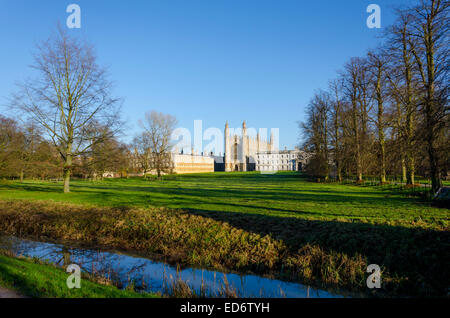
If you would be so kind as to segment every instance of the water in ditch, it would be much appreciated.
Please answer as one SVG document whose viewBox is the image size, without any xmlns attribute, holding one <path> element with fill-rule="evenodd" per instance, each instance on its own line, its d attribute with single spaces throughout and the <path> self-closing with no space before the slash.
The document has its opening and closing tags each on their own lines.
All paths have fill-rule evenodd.
<svg viewBox="0 0 450 318">
<path fill-rule="evenodd" d="M 334 298 L 346 296 L 296 283 L 288 282 L 252 275 L 244 275 L 194 268 L 185 268 L 181 269 L 166 263 L 132 255 L 128 255 L 120 252 L 74 247 L 63 244 L 41 242 L 10 236 L 0 235 L 0 248 L 8 250 L 17 255 L 34 257 L 44 261 L 61 265 L 76 264 L 80 266 L 82 270 L 92 274 L 102 275 L 114 281 L 123 288 L 131 284 L 140 289 L 150 292 L 157 292 L 164 293 L 169 291 L 174 282 L 180 279 L 198 294 L 204 290 L 208 296 L 217 297 L 224 294 L 224 286 L 228 286 L 228 290 L 233 290 L 238 297 L 267 297 L 308 298 Z"/>
</svg>

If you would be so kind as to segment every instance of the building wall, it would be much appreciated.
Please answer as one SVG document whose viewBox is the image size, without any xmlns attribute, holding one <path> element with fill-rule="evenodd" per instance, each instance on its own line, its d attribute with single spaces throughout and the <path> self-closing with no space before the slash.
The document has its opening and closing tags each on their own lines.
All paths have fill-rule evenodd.
<svg viewBox="0 0 450 318">
<path fill-rule="evenodd" d="M 189 154 L 171 153 L 171 173 L 183 174 L 188 173 L 214 172 L 214 158 L 210 156 L 196 155 Z M 131 168 L 136 172 L 127 174 L 130 176 L 143 176 L 143 173 L 139 171 L 136 160 L 132 155 L 131 160 Z M 156 170 L 151 170 L 146 173 L 156 175 Z"/>
<path fill-rule="evenodd" d="M 213 157 L 197 155 L 185 154 L 174 154 L 173 159 L 174 169 L 174 173 L 180 174 L 189 173 L 197 173 L 210 172 L 214 172 L 214 159 Z"/>
<path fill-rule="evenodd" d="M 256 171 L 301 171 L 306 163 L 309 157 L 304 151 L 298 150 L 283 150 L 285 151 L 273 152 L 261 152 L 256 154 Z"/>
<path fill-rule="evenodd" d="M 270 151 L 274 151 L 273 141 L 273 137 L 272 135 L 269 142 L 260 138 L 259 133 L 256 138 L 247 135 L 247 128 L 244 120 L 242 127 L 242 136 L 236 135 L 230 135 L 228 123 L 225 126 L 225 152 L 224 161 L 225 171 L 252 171 L 256 169 L 256 154 L 260 152 Z"/>
</svg>

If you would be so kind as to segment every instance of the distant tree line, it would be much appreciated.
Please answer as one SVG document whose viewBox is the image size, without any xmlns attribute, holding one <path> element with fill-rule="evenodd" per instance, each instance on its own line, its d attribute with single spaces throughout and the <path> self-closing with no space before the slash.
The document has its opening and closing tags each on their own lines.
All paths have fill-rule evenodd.
<svg viewBox="0 0 450 318">
<path fill-rule="evenodd" d="M 449 113 L 448 97 L 449 85 L 449 1 L 424 0 L 415 6 L 398 9 L 396 22 L 385 31 L 383 44 L 379 48 L 369 51 L 365 56 L 351 58 L 339 73 L 336 79 L 331 80 L 328 89 L 316 91 L 307 107 L 305 121 L 300 123 L 305 148 L 315 154 L 306 169 L 313 176 L 326 179 L 332 174 L 341 182 L 344 176 L 354 176 L 357 182 L 361 182 L 364 175 L 377 175 L 381 183 L 386 181 L 386 175 L 399 175 L 403 181 L 409 185 L 415 184 L 415 175 L 427 176 L 431 179 L 434 192 L 440 187 L 442 178 L 447 176 L 450 162 Z"/>
<path fill-rule="evenodd" d="M 41 132 L 36 125 L 29 123 L 21 126 L 14 120 L 0 115 L 0 177 L 7 178 L 14 178 L 22 180 L 26 177 L 43 179 L 56 178 L 62 175 L 61 162 L 56 150 L 51 144 L 41 136 Z"/>
<path fill-rule="evenodd" d="M 84 179 L 97 180 L 103 179 L 105 174 L 111 174 L 115 177 L 127 177 L 131 174 L 141 174 L 146 175 L 154 171 L 159 179 L 163 173 L 171 173 L 173 169 L 170 139 L 176 120 L 173 116 L 152 111 L 146 114 L 145 120 L 142 124 L 143 131 L 135 137 L 130 144 L 122 143 L 116 136 L 110 136 L 95 144 L 87 150 L 73 157 L 71 168 L 71 176 Z M 0 115 L 0 178 L 9 179 L 16 179 L 21 181 L 25 179 L 54 180 L 64 180 L 64 161 L 59 152 L 58 148 L 49 140 L 44 138 L 40 127 L 32 123 L 21 123 L 9 118 Z"/>
<path fill-rule="evenodd" d="M 0 115 L 0 178 L 15 179 L 20 179 L 22 182 L 25 178 L 46 180 L 51 179 L 63 179 L 64 175 L 64 163 L 57 149 L 52 142 L 42 137 L 42 130 L 36 125 L 32 123 L 20 124 L 15 120 Z M 115 172 L 125 176 L 129 169 L 129 150 L 127 145 L 119 141 L 114 137 L 105 139 L 102 143 L 98 143 L 89 150 L 74 158 L 72 166 L 72 175 L 79 178 L 100 179 L 105 172 Z"/>
</svg>

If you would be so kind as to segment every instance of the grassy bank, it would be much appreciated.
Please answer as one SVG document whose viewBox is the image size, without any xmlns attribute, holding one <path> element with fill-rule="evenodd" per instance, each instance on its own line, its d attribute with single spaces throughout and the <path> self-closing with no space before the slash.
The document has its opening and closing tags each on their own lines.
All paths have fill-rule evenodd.
<svg viewBox="0 0 450 318">
<path fill-rule="evenodd" d="M 415 228 L 386 225 L 381 226 L 349 220 L 345 222 L 319 220 L 241 213 L 210 212 L 206 215 L 200 215 L 198 211 L 194 212 L 159 208 L 152 209 L 97 207 L 40 201 L 14 201 L 0 201 L 0 231 L 19 236 L 29 236 L 43 239 L 72 240 L 102 246 L 139 251 L 143 254 L 156 254 L 164 256 L 168 261 L 189 265 L 202 266 L 221 270 L 225 269 L 271 275 L 316 284 L 323 284 L 368 293 L 365 270 L 368 264 L 375 263 L 382 267 L 383 288 L 377 294 L 445 296 L 449 281 L 448 266 L 449 232 L 419 227 Z"/>
<path fill-rule="evenodd" d="M 158 297 L 154 294 L 144 293 L 139 293 L 128 290 L 121 290 L 114 286 L 106 284 L 106 281 L 101 284 L 99 282 L 95 282 L 93 277 L 82 276 L 81 284 L 81 288 L 69 289 L 66 284 L 68 274 L 61 268 L 49 264 L 45 264 L 32 259 L 22 258 L 17 258 L 0 254 L 0 286 L 14 290 L 25 296 L 32 297 L 83 298 L 127 298 Z"/>
</svg>

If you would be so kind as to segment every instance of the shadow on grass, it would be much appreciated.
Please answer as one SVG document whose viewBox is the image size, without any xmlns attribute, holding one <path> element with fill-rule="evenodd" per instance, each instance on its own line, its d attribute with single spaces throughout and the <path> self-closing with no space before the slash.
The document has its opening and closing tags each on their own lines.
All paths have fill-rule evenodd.
<svg viewBox="0 0 450 318">
<path fill-rule="evenodd" d="M 419 228 L 408 228 L 396 226 L 330 221 L 307 220 L 295 218 L 237 213 L 215 212 L 191 209 L 188 213 L 198 215 L 227 223 L 234 227 L 264 236 L 268 235 L 277 240 L 282 240 L 293 253 L 307 244 L 318 245 L 325 251 L 343 253 L 350 256 L 361 255 L 367 260 L 367 264 L 379 264 L 394 280 L 383 286 L 396 293 L 407 295 L 414 293 L 430 296 L 445 296 L 450 284 L 450 277 L 448 269 L 450 265 L 449 251 L 450 247 L 450 231 L 438 231 Z M 394 278 L 400 279 L 397 283 Z"/>
<path fill-rule="evenodd" d="M 405 198 L 401 196 L 386 197 L 385 193 L 378 191 L 357 191 L 348 186 L 344 189 L 334 189 L 330 186 L 316 188 L 318 184 L 313 184 L 309 189 L 310 184 L 299 184 L 306 189 L 287 188 L 275 189 L 263 183 L 256 187 L 240 187 L 234 182 L 231 187 L 220 183 L 209 184 L 210 188 L 198 184 L 198 180 L 191 184 L 186 181 L 190 178 L 184 178 L 183 182 L 177 184 L 172 181 L 160 183 L 147 182 L 143 181 L 141 187 L 134 184 L 123 184 L 119 182 L 89 183 L 74 183 L 71 187 L 74 200 L 83 200 L 102 205 L 120 206 L 124 205 L 139 206 L 152 206 L 190 209 L 200 205 L 203 210 L 216 211 L 225 207 L 225 211 L 238 213 L 249 212 L 261 214 L 280 213 L 290 216 L 316 215 L 320 218 L 327 217 L 375 218 L 380 217 L 385 218 L 383 208 L 393 208 L 397 210 L 413 205 L 426 207 L 430 205 L 415 198 Z M 37 193 L 41 192 L 49 194 L 48 199 L 53 194 L 62 194 L 62 186 L 50 184 L 17 183 L 13 184 L 0 184 L 0 190 L 17 190 Z M 247 176 L 243 180 L 254 178 L 260 180 L 263 176 L 256 174 Z M 398 219 L 390 209 L 388 212 L 394 219 Z M 286 179 L 299 179 L 287 174 Z M 328 209 L 327 204 L 332 204 L 334 208 Z M 348 206 L 349 213 L 344 212 Z M 372 208 L 365 212 L 366 208 Z"/>
</svg>

